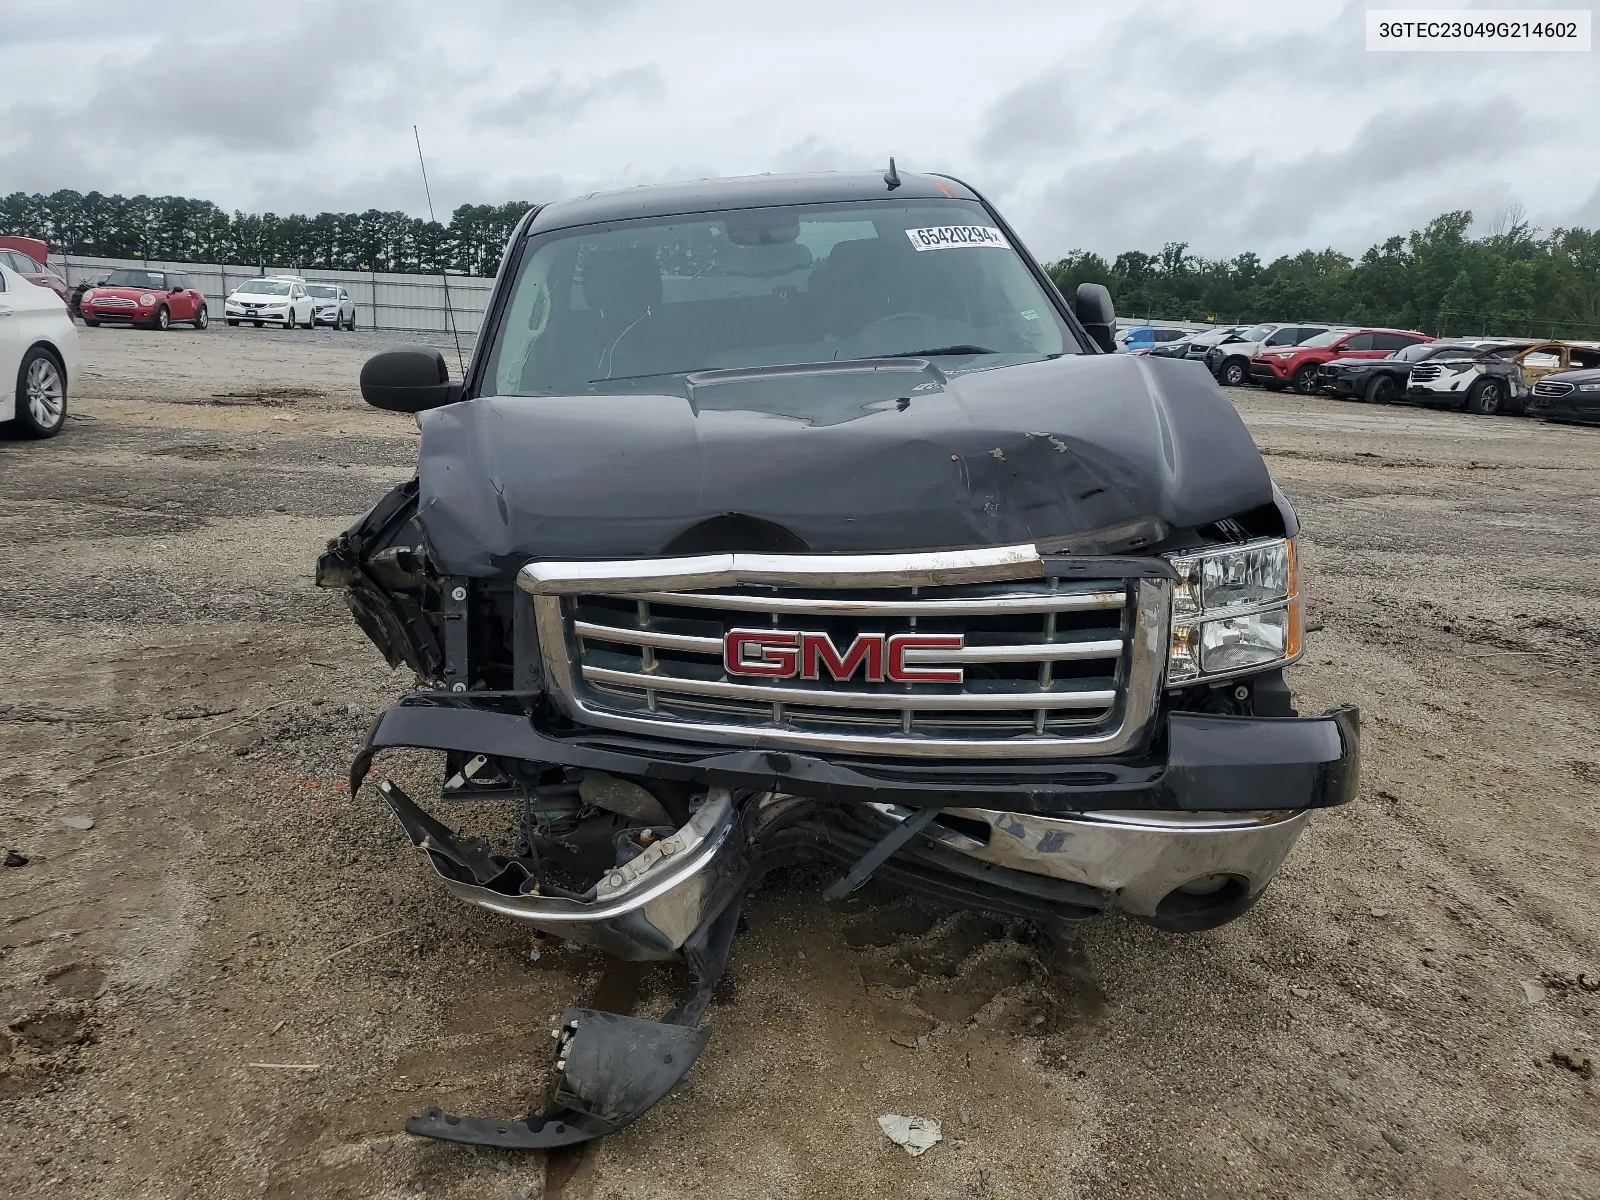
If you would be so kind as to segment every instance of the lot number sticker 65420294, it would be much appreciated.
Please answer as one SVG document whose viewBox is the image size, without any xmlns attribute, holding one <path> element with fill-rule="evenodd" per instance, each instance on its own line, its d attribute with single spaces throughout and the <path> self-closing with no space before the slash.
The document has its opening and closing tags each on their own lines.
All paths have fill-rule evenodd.
<svg viewBox="0 0 1600 1200">
<path fill-rule="evenodd" d="M 979 247 L 1009 248 L 1009 243 L 1000 231 L 995 227 L 953 225 L 951 226 L 916 228 L 905 230 L 915 250 L 920 251 L 954 248 Z"/>
</svg>

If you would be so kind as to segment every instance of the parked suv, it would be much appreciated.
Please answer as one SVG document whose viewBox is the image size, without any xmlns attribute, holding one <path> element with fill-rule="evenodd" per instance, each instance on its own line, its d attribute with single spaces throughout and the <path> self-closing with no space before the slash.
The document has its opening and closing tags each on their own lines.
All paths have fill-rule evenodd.
<svg viewBox="0 0 1600 1200">
<path fill-rule="evenodd" d="M 1239 386 L 1250 380 L 1250 361 L 1263 351 L 1298 345 L 1327 332 L 1333 327 L 1324 325 L 1262 323 L 1223 339 L 1207 349 L 1204 357 L 1207 365 L 1217 379 L 1226 386 Z"/>
<path fill-rule="evenodd" d="M 1521 413 L 1540 378 L 1577 367 L 1600 366 L 1600 352 L 1559 342 L 1521 342 L 1482 345 L 1470 352 L 1454 356 L 1443 356 L 1411 369 L 1405 396 L 1415 402 L 1427 405 L 1444 405 L 1484 415 Z"/>
<path fill-rule="evenodd" d="M 1420 333 L 1386 329 L 1336 330 L 1313 337 L 1297 345 L 1264 350 L 1250 360 L 1251 376 L 1255 382 L 1276 391 L 1290 386 L 1300 394 L 1313 394 L 1318 389 L 1317 372 L 1321 365 L 1336 358 L 1381 358 L 1411 345 L 1434 340 Z"/>
<path fill-rule="evenodd" d="M 84 292 L 80 300 L 80 311 L 86 325 L 93 327 L 105 323 L 128 323 L 148 329 L 167 330 L 174 323 L 188 322 L 198 329 L 205 329 L 209 323 L 205 297 L 184 273 L 160 269 L 124 268 L 111 271 L 104 282 Z"/>
<path fill-rule="evenodd" d="M 305 286 L 314 304 L 314 324 L 332 325 L 335 329 L 355 330 L 356 321 L 356 306 L 344 286 L 312 282 Z"/>
<path fill-rule="evenodd" d="M 706 1042 L 703 1016 L 752 881 L 782 863 L 834 859 L 846 870 L 824 895 L 845 896 L 869 877 L 955 905 L 1055 923 L 1116 909 L 1170 932 L 1216 927 L 1253 906 L 1315 810 L 1349 801 L 1358 786 L 1357 712 L 1297 716 L 1283 672 L 1304 647 L 1296 519 L 1233 407 L 1205 374 L 1181 362 L 1113 354 L 1113 307 L 1103 286 L 1083 284 L 1070 307 L 994 208 L 958 179 L 891 173 L 769 176 L 598 194 L 533 209 L 513 231 L 464 380 L 452 383 L 439 350 L 421 345 L 382 352 L 362 368 L 362 393 L 375 407 L 420 414 L 419 470 L 331 543 L 316 567 L 317 584 L 339 590 L 387 663 L 412 669 L 420 685 L 377 719 L 350 770 L 351 793 L 369 779 L 454 897 L 629 959 L 683 959 L 695 981 L 661 1021 L 569 1008 L 559 1022 L 551 1111 L 510 1122 L 423 1112 L 406 1127 L 424 1136 L 506 1147 L 543 1147 L 595 1138 L 633 1120 L 682 1078 Z M 436 799 L 417 802 L 372 765 L 391 746 L 443 752 L 445 785 Z M 459 834 L 429 808 L 474 800 L 474 837 Z"/>
<path fill-rule="evenodd" d="M 1321 365 L 1316 376 L 1319 390 L 1339 398 L 1359 399 L 1368 403 L 1389 404 L 1404 399 L 1409 374 L 1416 365 L 1437 358 L 1453 358 L 1473 355 L 1475 343 L 1438 343 L 1418 342 L 1378 359 L 1352 357 L 1335 359 Z"/>
</svg>

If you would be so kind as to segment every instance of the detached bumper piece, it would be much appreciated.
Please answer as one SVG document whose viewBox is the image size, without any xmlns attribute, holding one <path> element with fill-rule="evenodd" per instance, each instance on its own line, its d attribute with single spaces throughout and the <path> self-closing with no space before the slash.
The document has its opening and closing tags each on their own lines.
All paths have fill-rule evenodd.
<svg viewBox="0 0 1600 1200">
<path fill-rule="evenodd" d="M 661 856 L 645 866 L 631 882 L 644 881 L 627 900 L 596 908 L 584 924 L 591 929 L 642 911 L 663 898 L 674 900 L 674 917 L 692 910 L 704 916 L 669 952 L 681 951 L 695 978 L 691 991 L 659 1022 L 584 1008 L 568 1008 L 563 1015 L 556 1043 L 556 1081 L 547 1113 L 510 1118 L 460 1116 L 432 1108 L 407 1120 L 407 1132 L 440 1140 L 510 1149 L 547 1149 L 584 1142 L 609 1134 L 634 1121 L 668 1094 L 692 1067 L 709 1039 L 709 1028 L 697 1028 L 727 963 L 743 897 L 744 871 L 728 869 L 729 858 L 742 865 L 742 855 L 728 852 L 732 800 L 725 794 L 704 804 L 691 822 L 722 833 L 708 853 L 688 862 L 695 869 L 661 878 Z M 446 882 L 500 896 L 521 876 L 516 867 L 459 838 L 413 803 L 396 785 L 386 779 L 378 787 L 417 846 L 426 852 Z M 714 858 L 722 860 L 718 879 L 734 885 L 717 889 L 710 912 L 698 902 L 712 894 L 694 887 Z M 568 921 L 583 902 L 548 899 Z M 664 957 L 647 953 L 664 934 L 649 924 L 645 951 L 628 957 Z M 467 895 L 487 908 L 499 906 Z M 523 897 L 532 907 L 543 898 Z M 471 884 L 459 880 L 462 873 L 472 876 Z"/>
</svg>

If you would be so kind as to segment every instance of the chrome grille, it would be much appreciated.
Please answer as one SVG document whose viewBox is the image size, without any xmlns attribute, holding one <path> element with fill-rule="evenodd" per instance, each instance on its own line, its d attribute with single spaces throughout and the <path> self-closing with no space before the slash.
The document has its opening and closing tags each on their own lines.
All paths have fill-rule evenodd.
<svg viewBox="0 0 1600 1200">
<path fill-rule="evenodd" d="M 1533 391 L 1535 395 L 1552 397 L 1566 395 L 1574 390 L 1574 385 L 1567 382 L 1541 380 L 1535 384 Z"/>
<path fill-rule="evenodd" d="M 1422 364 L 1412 368 L 1409 374 L 1410 381 L 1424 382 L 1436 379 L 1441 374 L 1441 369 L 1438 365 L 1428 364 Z"/>
<path fill-rule="evenodd" d="M 762 747 L 831 748 L 871 754 L 1013 757 L 1115 752 L 1137 739 L 1152 711 L 1164 658 L 1168 596 L 1165 582 L 1150 579 L 1046 580 L 1038 554 L 1028 547 L 973 552 L 992 561 L 963 566 L 960 555 L 891 555 L 849 560 L 819 556 L 712 555 L 704 559 L 595 564 L 530 564 L 519 581 L 533 596 L 541 649 L 553 691 L 575 719 L 602 727 Z M 724 636 L 734 628 L 822 632 L 840 649 L 862 634 L 962 634 L 959 649 L 907 649 L 907 665 L 961 665 L 962 683 L 869 683 L 857 674 L 845 681 L 730 677 L 723 665 Z"/>
</svg>

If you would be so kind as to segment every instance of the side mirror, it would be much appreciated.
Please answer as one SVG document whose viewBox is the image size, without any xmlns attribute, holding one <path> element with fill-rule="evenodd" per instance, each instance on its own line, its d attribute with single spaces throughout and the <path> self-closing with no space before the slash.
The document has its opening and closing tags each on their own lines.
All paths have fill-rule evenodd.
<svg viewBox="0 0 1600 1200">
<path fill-rule="evenodd" d="M 450 382 L 444 356 L 437 348 L 412 345 L 381 352 L 368 360 L 361 369 L 360 384 L 363 397 L 373 407 L 388 411 L 416 413 L 457 401 L 461 398 L 463 383 Z"/>
<path fill-rule="evenodd" d="M 1110 293 L 1102 284 L 1082 283 L 1077 288 L 1074 300 L 1074 312 L 1094 341 L 1106 352 L 1114 352 L 1115 313 Z"/>
<path fill-rule="evenodd" d="M 183 286 L 179 284 L 175 284 L 170 287 L 170 292 L 174 294 L 179 293 L 185 290 Z"/>
</svg>

